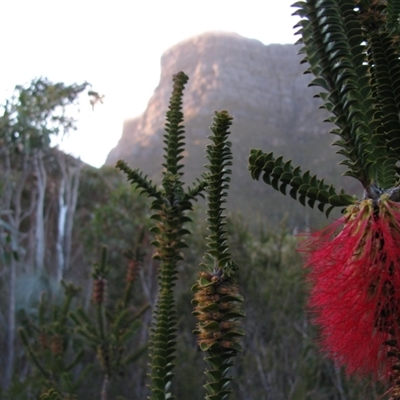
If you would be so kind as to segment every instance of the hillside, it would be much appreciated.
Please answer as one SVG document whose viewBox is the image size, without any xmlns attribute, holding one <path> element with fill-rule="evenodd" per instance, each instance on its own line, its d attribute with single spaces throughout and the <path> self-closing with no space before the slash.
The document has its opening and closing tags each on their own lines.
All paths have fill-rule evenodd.
<svg viewBox="0 0 400 400">
<path fill-rule="evenodd" d="M 158 182 L 160 178 L 162 155 L 162 138 L 164 131 L 164 121 L 170 95 L 172 75 L 182 69 L 190 78 L 185 91 L 184 106 L 187 146 L 185 153 L 186 179 L 190 183 L 203 171 L 204 151 L 214 110 L 227 109 L 234 117 L 231 140 L 233 144 L 234 162 L 230 196 L 227 207 L 241 212 L 247 219 L 247 214 L 274 222 L 278 221 L 288 214 L 290 224 L 300 226 L 317 224 L 318 212 L 306 209 L 268 187 L 264 183 L 252 181 L 247 168 L 247 158 L 251 148 L 259 148 L 284 156 L 330 182 L 341 186 L 340 169 L 337 165 L 340 160 L 329 145 L 333 138 L 328 133 L 330 127 L 322 122 L 326 115 L 318 107 L 321 102 L 313 97 L 314 91 L 308 87 L 309 76 L 303 74 L 305 66 L 300 65 L 301 57 L 296 54 L 299 48 L 292 45 L 264 45 L 259 41 L 242 37 L 232 33 L 210 32 L 191 38 L 176 45 L 165 52 L 161 59 L 161 74 L 159 84 L 149 102 L 146 111 L 138 117 L 125 122 L 121 138 L 117 146 L 109 153 L 106 164 L 114 165 L 118 159 L 125 159 L 133 168 L 140 168 Z M 358 190 L 347 185 L 348 190 Z"/>
</svg>

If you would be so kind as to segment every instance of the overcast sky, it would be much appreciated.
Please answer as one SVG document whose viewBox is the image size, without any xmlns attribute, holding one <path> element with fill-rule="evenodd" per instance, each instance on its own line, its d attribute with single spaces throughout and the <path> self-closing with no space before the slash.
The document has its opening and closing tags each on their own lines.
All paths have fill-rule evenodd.
<svg viewBox="0 0 400 400">
<path fill-rule="evenodd" d="M 2 45 L 2 60 L 0 68 L 0 99 L 6 98 L 16 84 L 22 84 L 42 75 L 53 81 L 63 81 L 67 83 L 88 81 L 93 85 L 93 89 L 105 94 L 105 103 L 92 112 L 89 103 L 83 103 L 77 131 L 62 145 L 70 152 L 96 167 L 102 165 L 110 149 L 115 146 L 121 136 L 123 120 L 141 114 L 158 83 L 160 72 L 160 57 L 165 50 L 182 40 L 209 30 L 219 30 L 235 32 L 243 36 L 257 39 L 266 44 L 295 42 L 293 26 L 297 20 L 290 15 L 294 11 L 290 6 L 295 0 L 205 0 L 201 1 L 181 0 L 67 0 L 0 0 L 0 34 Z"/>
</svg>

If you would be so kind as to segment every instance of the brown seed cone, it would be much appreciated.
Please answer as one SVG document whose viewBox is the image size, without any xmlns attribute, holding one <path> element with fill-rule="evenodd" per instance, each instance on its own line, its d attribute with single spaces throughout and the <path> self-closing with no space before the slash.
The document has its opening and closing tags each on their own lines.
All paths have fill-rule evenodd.
<svg viewBox="0 0 400 400">
<path fill-rule="evenodd" d="M 217 275 L 213 275 L 206 272 L 199 272 L 200 279 L 193 289 L 195 291 L 193 303 L 195 305 L 193 314 L 197 317 L 198 320 L 196 332 L 198 336 L 198 342 L 201 348 L 208 348 L 216 346 L 224 348 L 233 348 L 240 338 L 241 334 L 237 333 L 240 323 L 235 319 L 242 314 L 240 304 L 242 300 L 239 294 L 238 286 L 231 281 L 223 278 Z M 224 338 L 229 336 L 229 340 Z"/>
<path fill-rule="evenodd" d="M 94 304 L 102 304 L 105 300 L 106 284 L 106 280 L 100 277 L 94 280 L 93 292 L 92 299 Z"/>
</svg>

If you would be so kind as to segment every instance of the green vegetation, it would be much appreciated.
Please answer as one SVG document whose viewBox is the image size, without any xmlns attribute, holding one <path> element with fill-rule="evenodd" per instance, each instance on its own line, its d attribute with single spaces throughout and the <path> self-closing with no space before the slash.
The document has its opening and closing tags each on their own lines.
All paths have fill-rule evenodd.
<svg viewBox="0 0 400 400">
<path fill-rule="evenodd" d="M 173 380 L 171 390 L 177 398 L 205 398 L 200 387 L 205 383 L 200 377 L 205 367 L 198 353 L 194 331 L 196 327 L 191 301 L 194 297 L 190 288 L 198 279 L 195 289 L 208 290 L 216 285 L 226 290 L 230 284 L 234 292 L 214 299 L 210 307 L 230 305 L 233 313 L 223 312 L 227 323 L 216 340 L 218 346 L 202 346 L 208 353 L 207 391 L 210 398 L 216 393 L 223 399 L 230 391 L 226 384 L 231 381 L 232 398 L 273 396 L 279 398 L 337 398 L 365 393 L 344 382 L 343 377 L 330 363 L 321 359 L 312 341 L 315 335 L 304 310 L 305 294 L 299 255 L 295 253 L 296 239 L 284 228 L 262 228 L 258 234 L 251 234 L 239 216 L 232 215 L 225 219 L 222 207 L 228 186 L 231 157 L 227 140 L 230 118 L 226 112 L 216 113 L 208 152 L 209 164 L 201 180 L 186 191 L 190 196 L 204 188 L 209 197 L 208 224 L 204 220 L 204 213 L 200 206 L 183 218 L 187 231 L 171 217 L 166 228 L 158 216 L 164 212 L 156 196 L 161 190 L 151 184 L 146 185 L 143 174 L 135 173 L 136 178 L 155 198 L 156 209 L 154 234 L 163 241 L 162 228 L 167 229 L 166 237 L 172 237 L 177 227 L 183 232 L 192 232 L 185 241 L 179 257 L 184 257 L 176 266 L 179 278 L 174 287 L 176 341 L 174 354 L 175 374 L 186 378 Z M 95 169 L 84 167 L 80 173 L 79 195 L 77 199 L 72 249 L 75 254 L 73 267 L 65 270 L 63 287 L 66 294 L 59 298 L 55 267 L 47 263 L 43 274 L 18 275 L 22 285 L 16 290 L 33 293 L 21 305 L 18 318 L 22 340 L 16 342 L 17 358 L 11 385 L 0 393 L 3 399 L 70 398 L 97 398 L 142 399 L 149 395 L 146 374 L 150 373 L 145 356 L 151 323 L 151 317 L 147 304 L 154 304 L 158 290 L 156 277 L 160 262 L 151 258 L 149 211 L 145 198 L 132 190 L 115 170 L 109 168 Z M 240 303 L 245 297 L 246 335 L 238 342 L 243 333 L 236 320 L 244 315 Z M 198 296 L 194 299 L 195 313 L 203 313 Z M 211 330 L 213 335 L 218 332 L 209 325 L 198 325 L 197 330 Z M 48 246 L 56 257 L 56 241 L 53 237 Z M 197 265 L 201 264 L 205 267 L 199 281 Z M 51 205 L 51 195 L 47 192 L 45 205 Z M 101 247 L 107 245 L 107 261 Z M 239 283 L 242 296 L 238 294 L 235 281 Z M 67 281 L 79 282 L 79 289 Z M 224 347 L 229 343 L 237 343 L 232 347 Z M 237 354 L 236 366 L 231 362 Z M 216 378 L 220 389 L 212 383 Z M 153 343 L 152 354 L 158 350 Z"/>
<path fill-rule="evenodd" d="M 1 400 L 134 399 L 267 399 L 314 400 L 375 399 L 386 390 L 378 384 L 371 384 L 369 378 L 354 382 L 346 378 L 344 372 L 319 353 L 318 332 L 310 323 L 306 305 L 310 282 L 304 280 L 301 257 L 295 250 L 303 238 L 294 236 L 290 224 L 252 227 L 237 214 L 225 209 L 234 155 L 228 140 L 233 119 L 227 111 L 215 112 L 206 150 L 207 164 L 189 188 L 184 183 L 185 130 L 182 109 L 183 93 L 188 78 L 182 71 L 175 75 L 165 123 L 163 177 L 159 187 L 140 170 L 131 168 L 122 160 L 116 166 L 129 180 L 113 168 L 92 169 L 50 147 L 51 138 L 74 128 L 74 120 L 68 116 L 68 108 L 76 103 L 88 84 L 66 86 L 39 78 L 26 87 L 18 87 L 0 115 L 0 305 L 0 352 Z M 296 3 L 305 60 L 316 77 L 312 84 L 325 89 L 319 95 L 331 116 L 346 171 L 363 185 L 366 200 L 376 208 L 382 192 L 395 203 L 398 199 L 399 58 L 398 23 L 400 11 L 395 1 L 310 0 Z M 334 207 L 356 210 L 360 201 L 278 156 L 254 149 L 249 156 L 252 178 L 261 178 L 276 190 L 328 215 Z M 389 315 L 395 308 L 392 295 L 381 297 L 374 328 L 393 337 Z M 389 338 L 390 357 L 396 357 L 397 338 Z M 388 374 L 393 400 L 399 385 Z M 206 217 L 202 206 L 194 203 L 201 196 L 207 198 Z M 373 279 L 367 288 L 371 292 L 380 282 Z M 385 241 L 379 236 L 371 236 L 383 247 Z M 396 273 L 390 264 L 387 281 Z M 264 197 L 265 207 L 274 207 Z"/>
</svg>

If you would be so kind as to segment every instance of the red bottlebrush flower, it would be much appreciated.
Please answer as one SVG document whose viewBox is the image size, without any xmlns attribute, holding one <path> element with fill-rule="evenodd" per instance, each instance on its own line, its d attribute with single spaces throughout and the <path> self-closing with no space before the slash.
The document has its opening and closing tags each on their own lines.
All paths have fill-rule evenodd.
<svg viewBox="0 0 400 400">
<path fill-rule="evenodd" d="M 383 195 L 375 204 L 370 200 L 365 200 L 348 208 L 346 215 L 327 228 L 312 235 L 302 248 L 306 253 L 306 265 L 309 269 L 308 278 L 312 285 L 309 303 L 314 317 L 314 322 L 321 327 L 321 348 L 340 366 L 346 366 L 347 373 L 360 376 L 372 374 L 376 378 L 398 381 L 400 374 L 400 204 L 390 201 L 388 195 Z"/>
</svg>

